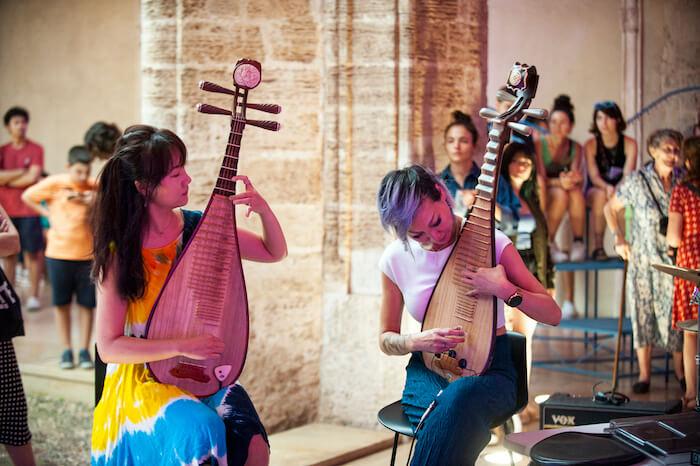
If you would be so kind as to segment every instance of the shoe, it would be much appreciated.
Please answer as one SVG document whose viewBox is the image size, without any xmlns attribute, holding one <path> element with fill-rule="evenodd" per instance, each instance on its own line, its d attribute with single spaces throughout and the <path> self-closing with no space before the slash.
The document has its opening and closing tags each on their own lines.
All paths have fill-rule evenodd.
<svg viewBox="0 0 700 466">
<path fill-rule="evenodd" d="M 40 300 L 36 297 L 35 296 L 31 296 L 27 299 L 26 306 L 28 311 L 37 311 L 41 309 L 41 304 Z"/>
<path fill-rule="evenodd" d="M 562 319 L 570 319 L 575 318 L 577 314 L 573 302 L 566 300 L 568 301 L 564 301 L 561 307 L 562 317 Z"/>
<path fill-rule="evenodd" d="M 560 250 L 554 242 L 549 244 L 549 250 L 551 259 L 553 263 L 559 263 L 568 261 L 569 257 L 567 253 Z"/>
<path fill-rule="evenodd" d="M 80 349 L 78 357 L 78 364 L 81 369 L 90 369 L 95 368 L 89 352 L 87 349 Z"/>
<path fill-rule="evenodd" d="M 585 248 L 583 241 L 574 241 L 572 245 L 570 255 L 570 261 L 575 262 L 584 261 L 586 253 Z"/>
<path fill-rule="evenodd" d="M 72 350 L 68 349 L 62 353 L 59 365 L 61 369 L 71 369 L 75 368 L 74 363 Z"/>
<path fill-rule="evenodd" d="M 609 259 L 609 257 L 606 253 L 604 249 L 601 247 L 602 248 L 597 248 L 592 252 L 591 256 L 593 260 L 600 261 L 604 261 Z"/>
<path fill-rule="evenodd" d="M 634 384 L 632 388 L 634 393 L 639 394 L 641 394 L 648 393 L 650 388 L 650 383 L 645 381 L 639 381 Z"/>
</svg>

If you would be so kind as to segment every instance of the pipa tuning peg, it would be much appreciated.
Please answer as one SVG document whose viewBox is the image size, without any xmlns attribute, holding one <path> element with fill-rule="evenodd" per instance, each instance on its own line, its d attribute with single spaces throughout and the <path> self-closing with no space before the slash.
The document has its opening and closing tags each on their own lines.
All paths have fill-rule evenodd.
<svg viewBox="0 0 700 466">
<path fill-rule="evenodd" d="M 496 110 L 491 108 L 486 107 L 480 109 L 479 114 L 481 117 L 487 119 L 496 118 L 500 115 Z"/>
<path fill-rule="evenodd" d="M 247 109 L 248 108 L 274 114 L 279 114 L 281 111 L 281 106 L 274 104 L 259 104 L 250 103 L 246 104 Z"/>
<path fill-rule="evenodd" d="M 207 104 L 197 104 L 197 111 L 201 113 L 213 114 L 230 115 L 232 114 L 231 111 Z"/>
<path fill-rule="evenodd" d="M 262 128 L 267 130 L 274 131 L 278 131 L 282 126 L 277 122 L 266 120 L 251 120 L 247 119 L 246 124 Z"/>
<path fill-rule="evenodd" d="M 217 84 L 207 81 L 200 81 L 199 84 L 200 89 L 204 90 L 204 91 L 220 93 L 231 95 L 235 95 L 235 91 L 225 88 Z"/>
<path fill-rule="evenodd" d="M 523 124 L 512 122 L 507 123 L 508 128 L 509 127 L 513 130 L 522 135 L 526 136 L 530 136 L 532 133 L 532 127 Z"/>
<path fill-rule="evenodd" d="M 533 118 L 542 120 L 547 118 L 548 116 L 548 111 L 545 109 L 537 109 L 529 108 L 524 110 L 521 112 L 527 116 L 528 116 Z"/>
</svg>

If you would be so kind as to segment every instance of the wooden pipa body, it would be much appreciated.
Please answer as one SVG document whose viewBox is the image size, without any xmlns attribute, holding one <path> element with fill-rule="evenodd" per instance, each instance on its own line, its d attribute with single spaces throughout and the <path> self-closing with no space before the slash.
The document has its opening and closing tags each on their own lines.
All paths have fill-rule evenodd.
<svg viewBox="0 0 700 466">
<path fill-rule="evenodd" d="M 482 109 L 481 114 L 489 117 L 492 124 L 487 149 L 476 189 L 476 199 L 451 253 L 443 269 L 430 298 L 423 323 L 422 329 L 463 327 L 466 340 L 451 350 L 441 353 L 422 352 L 425 366 L 451 381 L 464 376 L 477 376 L 483 374 L 490 365 L 494 347 L 497 315 L 497 301 L 495 297 L 471 297 L 466 294 L 472 289 L 463 280 L 464 270 L 495 267 L 495 210 L 501 159 L 505 142 L 509 140 L 511 127 L 526 133 L 524 125 L 513 123 L 522 117 L 535 93 L 538 79 L 535 68 L 515 63 L 509 76 L 508 87 L 515 96 L 515 101 L 508 111 L 500 115 L 489 109 Z M 537 110 L 537 116 L 541 117 L 542 111 Z"/>
<path fill-rule="evenodd" d="M 273 130 L 280 129 L 276 122 L 249 120 L 245 118 L 246 106 L 279 114 L 279 106 L 247 104 L 247 91 L 260 83 L 260 64 L 251 60 L 239 60 L 234 71 L 235 90 L 229 90 L 211 83 L 200 83 L 200 87 L 205 90 L 233 95 L 235 100 L 231 111 L 207 105 L 198 106 L 199 112 L 231 115 L 231 127 L 225 154 L 213 194 L 194 233 L 173 266 L 151 312 L 146 331 L 147 339 L 177 339 L 209 334 L 221 338 L 225 344 L 224 352 L 217 358 L 202 360 L 190 359 L 182 356 L 148 363 L 149 369 L 158 382 L 175 385 L 197 396 L 207 396 L 236 381 L 242 371 L 246 357 L 249 331 L 247 298 L 236 229 L 235 209 L 228 197 L 235 194 L 235 184 L 230 177 L 236 176 L 243 129 L 249 124 Z"/>
</svg>

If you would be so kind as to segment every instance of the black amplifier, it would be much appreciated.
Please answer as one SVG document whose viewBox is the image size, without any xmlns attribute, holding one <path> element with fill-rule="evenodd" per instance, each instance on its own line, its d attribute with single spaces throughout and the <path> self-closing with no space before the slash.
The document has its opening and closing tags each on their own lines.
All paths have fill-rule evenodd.
<svg viewBox="0 0 700 466">
<path fill-rule="evenodd" d="M 681 411 L 681 401 L 676 399 L 663 402 L 637 401 L 632 400 L 619 406 L 603 402 L 595 401 L 590 397 L 576 396 L 560 393 L 556 393 L 540 405 L 540 429 L 548 429 L 602 423 L 607 423 L 612 419 L 643 416 L 650 416 L 676 413 Z"/>
</svg>

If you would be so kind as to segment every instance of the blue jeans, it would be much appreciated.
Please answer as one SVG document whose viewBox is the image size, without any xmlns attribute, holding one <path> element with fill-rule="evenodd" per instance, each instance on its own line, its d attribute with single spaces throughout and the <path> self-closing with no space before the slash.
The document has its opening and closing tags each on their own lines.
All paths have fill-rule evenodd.
<svg viewBox="0 0 700 466">
<path fill-rule="evenodd" d="M 426 368 L 419 352 L 413 354 L 406 369 L 407 377 L 402 399 L 403 409 L 415 428 L 431 402 L 436 401 L 433 411 L 428 415 L 416 437 L 416 446 L 412 466 L 442 465 L 453 465 L 458 466 L 474 464 L 479 454 L 488 443 L 492 421 L 513 411 L 515 407 L 516 393 L 516 372 L 512 363 L 510 346 L 506 335 L 496 337 L 492 363 L 487 372 L 481 376 L 463 377 L 452 383 Z"/>
</svg>

